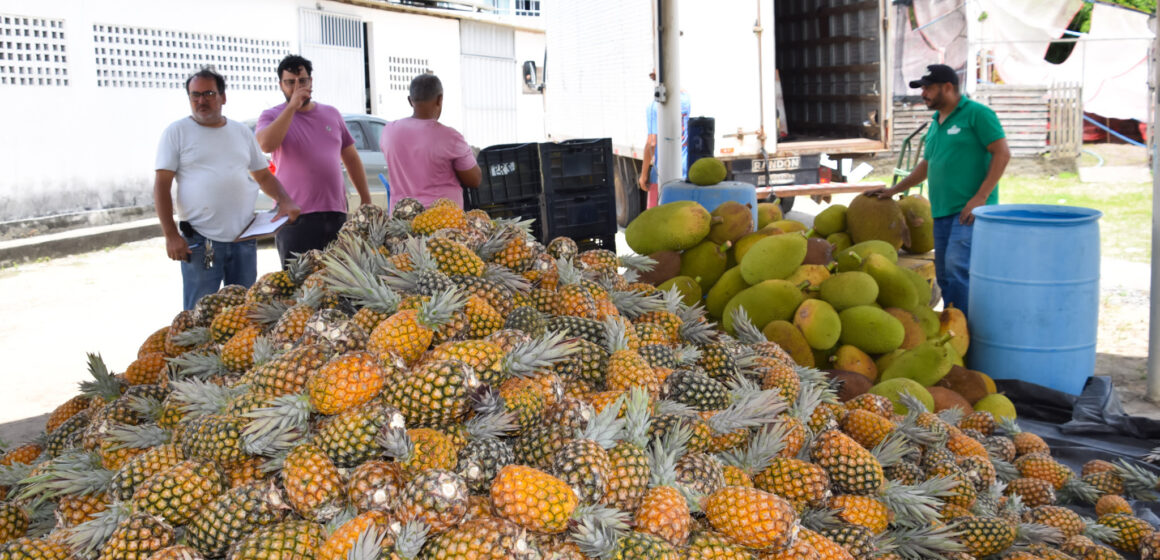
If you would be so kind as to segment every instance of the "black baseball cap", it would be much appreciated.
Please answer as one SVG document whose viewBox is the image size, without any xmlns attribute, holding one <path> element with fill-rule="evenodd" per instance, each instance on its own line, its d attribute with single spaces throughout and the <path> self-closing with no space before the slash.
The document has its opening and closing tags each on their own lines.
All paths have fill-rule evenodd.
<svg viewBox="0 0 1160 560">
<path fill-rule="evenodd" d="M 957 73 L 951 67 L 941 64 L 927 65 L 927 73 L 918 80 L 909 81 L 910 88 L 920 88 L 928 85 L 940 83 L 950 83 L 957 86 L 959 82 Z"/>
</svg>

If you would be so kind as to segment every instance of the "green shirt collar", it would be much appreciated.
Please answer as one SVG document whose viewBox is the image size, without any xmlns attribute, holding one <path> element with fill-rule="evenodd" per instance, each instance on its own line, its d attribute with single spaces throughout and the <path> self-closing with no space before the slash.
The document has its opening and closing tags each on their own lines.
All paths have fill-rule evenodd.
<svg viewBox="0 0 1160 560">
<path fill-rule="evenodd" d="M 960 99 L 955 108 L 948 116 L 947 119 L 948 120 L 953 116 L 961 109 L 965 106 L 969 99 L 965 93 L 960 93 Z M 932 117 L 936 124 L 940 123 L 939 122 L 939 111 L 935 110 Z"/>
</svg>

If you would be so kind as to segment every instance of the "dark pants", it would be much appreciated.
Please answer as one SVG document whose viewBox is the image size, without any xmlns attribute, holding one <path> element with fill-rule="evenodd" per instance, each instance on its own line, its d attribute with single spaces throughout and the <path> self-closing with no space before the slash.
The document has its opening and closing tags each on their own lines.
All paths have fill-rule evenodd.
<svg viewBox="0 0 1160 560">
<path fill-rule="evenodd" d="M 294 255 L 304 253 L 312 249 L 323 249 L 327 244 L 335 239 L 340 229 L 346 220 L 346 213 L 338 212 L 316 212 L 300 215 L 295 223 L 287 223 L 276 233 L 276 244 L 283 270 L 287 267 L 288 261 L 295 259 Z"/>
</svg>

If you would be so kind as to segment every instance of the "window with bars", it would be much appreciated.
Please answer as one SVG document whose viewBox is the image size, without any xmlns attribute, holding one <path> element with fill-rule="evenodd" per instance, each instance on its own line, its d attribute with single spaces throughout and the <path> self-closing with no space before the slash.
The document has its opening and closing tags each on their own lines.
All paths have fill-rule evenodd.
<svg viewBox="0 0 1160 560">
<path fill-rule="evenodd" d="M 388 61 L 389 90 L 394 91 L 409 91 L 409 86 L 412 79 L 421 74 L 429 71 L 428 59 L 424 58 L 414 58 L 389 56 Z"/>
<path fill-rule="evenodd" d="M 188 76 L 206 66 L 211 66 L 226 78 L 227 91 L 270 91 L 278 89 L 274 78 L 278 63 L 289 50 L 289 42 L 236 36 L 109 24 L 94 24 L 92 29 L 97 83 L 99 87 L 172 89 L 182 87 Z"/>
<path fill-rule="evenodd" d="M 69 86 L 69 80 L 65 25 L 64 20 L 8 14 L 0 14 L 0 86 Z"/>
</svg>

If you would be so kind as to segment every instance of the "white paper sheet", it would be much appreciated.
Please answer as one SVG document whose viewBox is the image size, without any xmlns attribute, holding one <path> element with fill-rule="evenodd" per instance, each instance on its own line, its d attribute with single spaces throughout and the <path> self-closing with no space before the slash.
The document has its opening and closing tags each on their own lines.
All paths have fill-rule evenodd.
<svg viewBox="0 0 1160 560">
<path fill-rule="evenodd" d="M 272 235 L 284 224 L 288 221 L 288 217 L 284 216 L 276 220 L 272 221 L 277 214 L 278 210 L 275 206 L 275 208 L 264 212 L 259 212 L 255 214 L 249 225 L 238 237 L 235 241 L 241 241 L 249 239 Z"/>
</svg>

